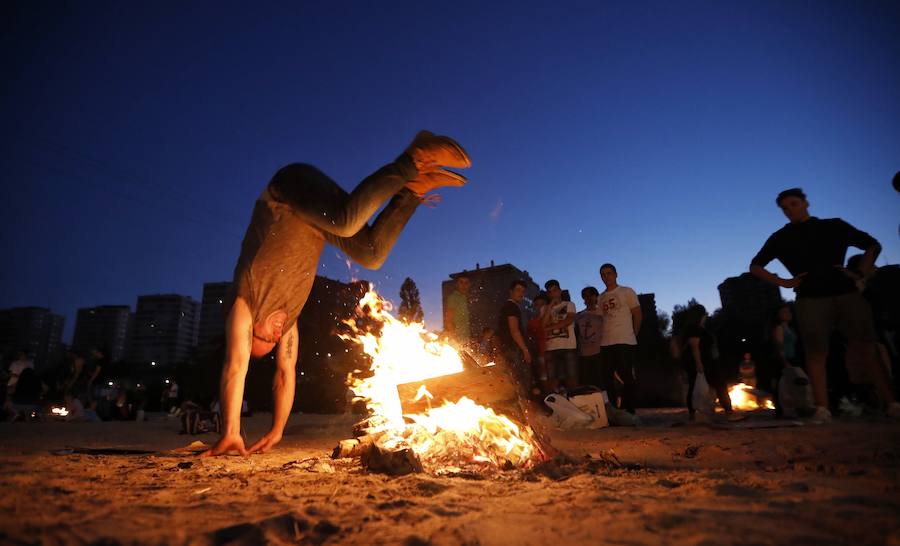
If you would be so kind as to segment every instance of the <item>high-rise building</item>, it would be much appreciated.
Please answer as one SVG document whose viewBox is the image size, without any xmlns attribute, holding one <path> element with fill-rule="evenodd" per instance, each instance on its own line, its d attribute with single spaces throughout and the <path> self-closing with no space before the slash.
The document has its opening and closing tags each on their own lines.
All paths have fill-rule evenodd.
<svg viewBox="0 0 900 546">
<path fill-rule="evenodd" d="M 169 294 L 139 296 L 133 321 L 128 360 L 134 365 L 140 367 L 168 367 L 188 360 L 197 344 L 198 334 L 199 303 L 188 296 Z"/>
<path fill-rule="evenodd" d="M 83 356 L 87 356 L 94 348 L 102 351 L 109 362 L 117 362 L 126 358 L 126 353 L 131 315 L 130 307 L 126 305 L 105 305 L 101 306 L 79 309 L 77 313 L 72 348 Z"/>
<path fill-rule="evenodd" d="M 64 322 L 64 316 L 52 313 L 48 308 L 36 307 L 19 307 L 4 310 L 0 310 L 0 349 L 7 358 L 15 358 L 16 353 L 21 350 L 26 351 L 33 360 L 37 370 L 41 371 L 61 356 L 62 348 L 62 337 Z"/>
<path fill-rule="evenodd" d="M 768 314 L 783 302 L 778 287 L 756 277 L 748 271 L 736 277 L 729 277 L 718 286 L 723 313 L 729 316 L 738 318 L 747 323 L 765 323 Z"/>
<path fill-rule="evenodd" d="M 232 284 L 229 280 L 225 282 L 218 282 L 204 283 L 200 312 L 200 316 L 198 340 L 198 348 L 202 353 L 214 350 L 219 344 L 224 342 L 225 324 L 225 308 L 228 302 L 229 294 Z"/>
<path fill-rule="evenodd" d="M 482 268 L 477 263 L 475 270 L 469 271 L 465 270 L 449 274 L 450 279 L 442 282 L 442 310 L 446 307 L 447 298 L 455 288 L 455 279 L 462 275 L 469 277 L 471 284 L 469 295 L 469 307 L 470 329 L 471 335 L 477 338 L 486 326 L 496 330 L 500 309 L 509 297 L 509 286 L 512 281 L 519 279 L 526 282 L 525 306 L 529 309 L 531 300 L 540 292 L 540 288 L 525 270 L 521 270 L 511 264 L 494 265 L 493 260 L 489 267 Z"/>
</svg>

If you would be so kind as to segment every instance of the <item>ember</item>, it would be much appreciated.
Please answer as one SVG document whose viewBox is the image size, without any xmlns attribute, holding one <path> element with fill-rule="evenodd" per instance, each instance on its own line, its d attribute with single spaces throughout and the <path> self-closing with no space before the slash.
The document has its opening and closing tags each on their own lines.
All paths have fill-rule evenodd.
<svg viewBox="0 0 900 546">
<path fill-rule="evenodd" d="M 527 468 L 542 460 L 543 456 L 530 428 L 521 426 L 508 417 L 463 396 L 453 400 L 436 399 L 427 389 L 426 379 L 464 372 L 462 359 L 454 348 L 439 341 L 438 337 L 425 329 L 423 324 L 402 322 L 390 314 L 390 304 L 371 290 L 360 300 L 356 318 L 346 321 L 351 333 L 340 337 L 360 344 L 371 359 L 370 374 L 357 370 L 347 381 L 358 399 L 365 401 L 371 415 L 359 432 L 362 438 L 342 442 L 335 450 L 335 456 L 362 456 L 364 465 L 377 471 L 386 459 L 403 460 L 402 467 L 417 470 L 416 458 L 426 472 L 437 473 L 472 465 L 483 465 L 495 468 Z M 427 404 L 419 413 L 404 413 L 404 402 Z M 402 402 L 398 386 L 416 384 L 414 390 L 402 389 L 409 399 Z"/>
</svg>

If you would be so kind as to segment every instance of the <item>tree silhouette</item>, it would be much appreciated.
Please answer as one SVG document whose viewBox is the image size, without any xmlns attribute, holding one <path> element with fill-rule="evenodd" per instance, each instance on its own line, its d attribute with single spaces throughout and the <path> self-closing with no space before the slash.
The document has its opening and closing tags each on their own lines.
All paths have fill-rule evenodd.
<svg viewBox="0 0 900 546">
<path fill-rule="evenodd" d="M 411 278 L 407 277 L 402 284 L 400 290 L 400 295 L 401 301 L 399 309 L 399 315 L 401 319 L 407 322 L 422 322 L 424 317 L 420 299 L 419 291 L 415 283 Z"/>
<path fill-rule="evenodd" d="M 657 321 L 659 336 L 662 337 L 666 337 L 669 332 L 669 328 L 671 321 L 670 315 L 664 311 L 657 311 Z"/>
<path fill-rule="evenodd" d="M 690 308 L 700 304 L 695 298 L 691 298 L 686 305 L 675 304 L 671 317 L 672 335 L 680 335 L 681 331 L 684 327 L 685 312 Z"/>
</svg>

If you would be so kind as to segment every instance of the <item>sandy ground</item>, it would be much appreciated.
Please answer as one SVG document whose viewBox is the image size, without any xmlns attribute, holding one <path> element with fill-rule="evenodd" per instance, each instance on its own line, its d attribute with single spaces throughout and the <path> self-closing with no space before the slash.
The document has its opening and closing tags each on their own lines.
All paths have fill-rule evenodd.
<svg viewBox="0 0 900 546">
<path fill-rule="evenodd" d="M 548 473 L 502 472 L 484 479 L 414 475 L 395 477 L 366 473 L 355 460 L 331 461 L 329 455 L 337 440 L 350 436 L 351 416 L 292 415 L 283 442 L 269 455 L 207 459 L 170 451 L 198 440 L 213 443 L 214 435 L 178 436 L 179 423 L 159 417 L 144 423 L 0 423 L 0 543 L 19 544 L 403 544 L 407 545 L 580 544 L 900 544 L 900 423 L 839 420 L 830 425 L 750 429 L 746 423 L 774 423 L 769 416 L 756 416 L 730 429 L 684 424 L 685 412 L 643 411 L 644 427 L 553 433 L 553 444 L 578 458 L 612 449 L 626 467 L 612 468 L 594 464 L 569 465 Z M 66 446 L 147 449 L 156 454 L 106 455 L 57 453 Z M 244 421 L 251 441 L 267 429 L 269 416 L 261 415 Z"/>
</svg>

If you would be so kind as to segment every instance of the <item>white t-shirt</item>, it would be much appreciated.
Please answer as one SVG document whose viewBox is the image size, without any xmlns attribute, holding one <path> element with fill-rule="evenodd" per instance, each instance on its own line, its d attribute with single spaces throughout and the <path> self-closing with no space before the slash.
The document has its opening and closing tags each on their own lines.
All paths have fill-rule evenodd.
<svg viewBox="0 0 900 546">
<path fill-rule="evenodd" d="M 633 345 L 637 344 L 636 336 L 633 327 L 631 309 L 640 305 L 636 294 L 633 289 L 623 286 L 617 286 L 614 290 L 603 292 L 599 298 L 598 305 L 604 319 L 601 346 L 619 345 L 617 344 Z"/>
<path fill-rule="evenodd" d="M 546 343 L 546 350 L 550 351 L 564 349 L 576 349 L 577 345 L 575 334 L 574 322 L 564 328 L 548 331 Z M 569 312 L 575 314 L 576 308 L 574 303 L 570 302 L 561 302 L 558 304 L 549 306 L 550 322 L 556 322 L 564 320 Z"/>
<path fill-rule="evenodd" d="M 602 327 L 603 319 L 599 309 L 591 310 L 585 309 L 576 315 L 575 323 L 578 339 L 579 356 L 591 356 L 595 355 L 601 351 L 602 343 Z"/>
</svg>

